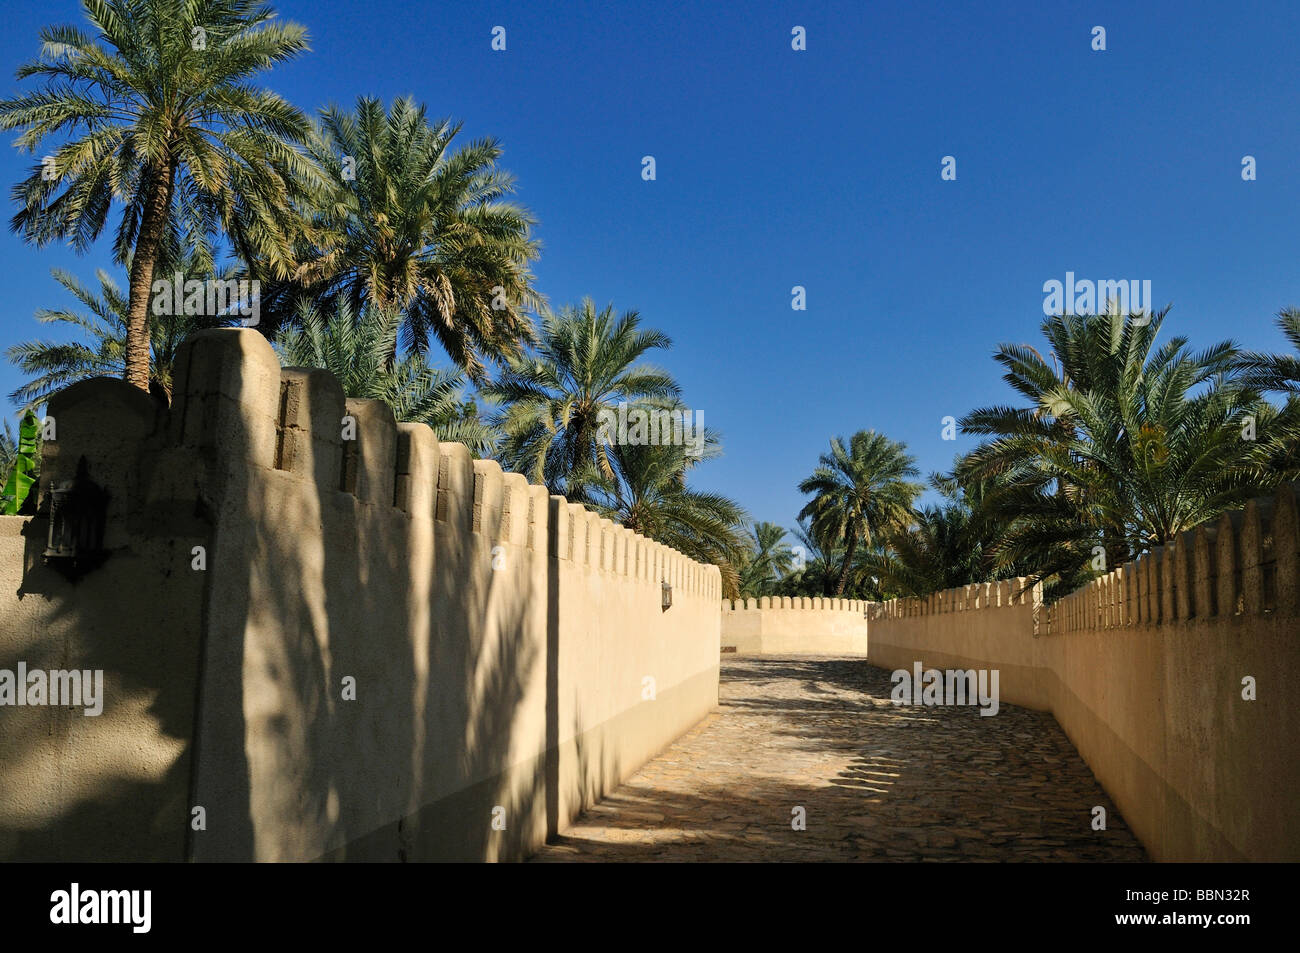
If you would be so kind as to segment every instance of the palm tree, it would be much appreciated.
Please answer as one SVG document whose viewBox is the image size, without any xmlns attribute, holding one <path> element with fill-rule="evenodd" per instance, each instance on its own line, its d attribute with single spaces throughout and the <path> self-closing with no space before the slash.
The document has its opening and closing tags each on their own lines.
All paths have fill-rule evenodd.
<svg viewBox="0 0 1300 953">
<path fill-rule="evenodd" d="M 810 518 L 813 533 L 823 540 L 842 540 L 845 550 L 832 595 L 842 596 L 858 545 L 873 548 L 880 535 L 910 520 L 912 503 L 922 490 L 921 486 L 905 479 L 917 475 L 914 457 L 907 454 L 905 446 L 873 431 L 858 431 L 847 444 L 840 437 L 832 438 L 830 453 L 821 455 L 818 468 L 799 484 L 800 493 L 814 495 L 798 516 Z"/>
<path fill-rule="evenodd" d="M 1276 432 L 1270 443 L 1272 453 L 1269 463 L 1272 471 L 1285 480 L 1300 479 L 1300 309 L 1287 308 L 1278 313 L 1278 324 L 1296 353 L 1292 354 L 1267 354 L 1256 352 L 1243 352 L 1238 357 L 1236 365 L 1241 372 L 1244 384 L 1265 392 L 1270 391 L 1285 394 L 1286 400 Z"/>
<path fill-rule="evenodd" d="M 793 562 L 793 554 L 788 543 L 784 542 L 787 531 L 776 523 L 756 521 L 747 534 L 748 551 L 740 571 L 739 590 L 743 597 L 754 597 L 771 593 L 776 583 L 790 572 Z"/>
<path fill-rule="evenodd" d="M 612 304 L 598 312 L 589 298 L 578 307 L 565 307 L 557 314 L 544 309 L 541 338 L 536 355 L 511 359 L 497 381 L 482 390 L 503 407 L 495 421 L 504 435 L 501 457 L 502 465 L 548 486 L 555 493 L 576 496 L 582 485 L 576 474 L 589 470 L 609 480 L 614 478 L 615 463 L 610 445 L 601 439 L 601 423 L 622 404 L 667 407 L 677 398 L 680 390 L 669 374 L 640 360 L 651 350 L 670 348 L 671 340 L 658 330 L 641 330 L 638 312 L 628 311 L 616 317 Z"/>
<path fill-rule="evenodd" d="M 129 301 L 115 281 L 102 269 L 97 270 L 98 292 L 85 285 L 68 272 L 57 268 L 50 271 L 56 281 L 75 297 L 86 311 L 39 309 L 34 317 L 42 323 L 70 325 L 81 332 L 87 340 L 60 343 L 38 340 L 11 345 L 5 356 L 31 379 L 11 393 L 9 398 L 26 409 L 38 408 L 54 392 L 74 382 L 98 376 L 124 377 L 129 333 Z M 169 312 L 155 316 L 149 327 L 150 370 L 149 391 L 170 401 L 175 355 L 189 334 L 208 328 L 229 326 L 233 319 L 224 314 Z M 189 257 L 179 269 L 184 280 L 208 275 L 196 257 Z"/>
<path fill-rule="evenodd" d="M 287 276 L 297 222 L 289 201 L 311 167 L 291 145 L 304 139 L 309 124 L 301 112 L 282 98 L 250 83 L 254 75 L 307 49 L 305 29 L 293 23 L 275 23 L 272 8 L 255 0 L 82 0 L 95 36 L 73 26 L 46 27 L 40 57 L 17 70 L 18 78 L 39 77 L 46 83 L 41 89 L 0 102 L 0 129 L 22 130 L 15 145 L 32 153 L 50 136 L 70 136 L 12 192 L 21 207 L 10 226 L 38 246 L 63 239 L 82 252 L 102 233 L 114 201 L 123 205 L 114 245 L 118 263 L 130 261 L 125 366 L 126 381 L 147 391 L 150 379 L 149 304 L 158 257 L 167 240 L 201 244 L 220 225 L 243 257 L 256 256 Z"/>
<path fill-rule="evenodd" d="M 378 399 L 386 402 L 398 421 L 424 423 L 432 428 L 440 440 L 463 443 L 478 456 L 490 455 L 496 443 L 496 431 L 480 420 L 474 403 L 465 399 L 465 380 L 462 372 L 430 366 L 422 355 L 412 354 L 394 362 L 391 356 L 401 317 L 398 311 L 367 308 L 358 320 L 347 299 L 338 299 L 333 315 L 326 319 L 315 305 L 303 304 L 299 317 L 299 326 L 283 328 L 275 343 L 283 366 L 314 367 L 328 370 L 340 383 L 347 397 Z"/>
<path fill-rule="evenodd" d="M 912 525 L 891 535 L 887 550 L 869 554 L 863 561 L 863 569 L 870 572 L 887 588 L 907 597 L 921 597 L 937 591 L 981 581 L 980 554 L 970 535 L 971 512 L 959 504 L 951 503 L 921 507 L 916 513 Z"/>
<path fill-rule="evenodd" d="M 686 475 L 698 458 L 691 457 L 683 446 L 615 443 L 609 449 L 610 474 L 606 474 L 590 462 L 578 478 L 585 489 L 582 499 L 596 512 L 697 561 L 717 565 L 721 571 L 723 598 L 739 597 L 739 566 L 743 564 L 746 548 L 741 529 L 746 517 L 742 507 L 722 495 L 692 490 L 687 486 Z"/>
<path fill-rule="evenodd" d="M 1243 372 L 1243 381 L 1246 385 L 1262 391 L 1275 391 L 1293 395 L 1300 395 L 1300 308 L 1287 308 L 1279 312 L 1277 324 L 1297 353 L 1284 355 L 1255 352 L 1243 352 L 1238 355 L 1236 365 Z"/>
<path fill-rule="evenodd" d="M 993 480 L 985 508 L 1002 523 L 995 549 L 999 562 L 1035 565 L 1035 578 L 1076 576 L 1082 566 L 1104 555 L 1103 569 L 1173 539 L 1177 534 L 1240 504 L 1279 479 L 1268 463 L 1280 440 L 1294 433 L 1295 423 L 1235 377 L 1236 349 L 1226 341 L 1194 355 L 1180 336 L 1156 347 L 1167 309 L 1155 315 L 1050 316 L 1041 327 L 1051 346 L 1051 362 L 1030 346 L 1002 345 L 994 358 L 1007 369 L 1004 380 L 1031 403 L 1023 407 L 995 406 L 974 411 L 961 420 L 963 431 L 994 437 L 966 457 L 958 469 L 963 480 Z"/>
<path fill-rule="evenodd" d="M 319 186 L 306 206 L 314 239 L 305 251 L 297 282 L 315 298 L 347 297 L 358 311 L 366 302 L 382 309 L 397 308 L 404 314 L 403 338 L 413 349 L 426 350 L 431 337 L 476 381 L 483 377 L 485 361 L 517 356 L 534 335 L 526 310 L 538 305 L 528 269 L 539 248 L 529 233 L 534 221 L 525 209 L 507 200 L 514 193 L 514 179 L 496 164 L 503 151 L 495 139 L 480 139 L 452 148 L 462 125 L 443 119 L 429 124 L 424 105 L 398 98 L 387 111 L 378 99 L 361 97 L 353 113 L 328 107 L 308 141 L 307 151 L 320 170 Z"/>
<path fill-rule="evenodd" d="M 940 497 L 939 503 L 916 508 L 910 525 L 896 528 L 888 534 L 883 546 L 865 554 L 854 568 L 858 576 L 870 576 L 880 589 L 903 597 L 922 597 L 934 592 L 975 583 L 988 582 L 1026 574 L 1020 565 L 999 565 L 992 557 L 991 550 L 997 525 L 984 505 L 990 491 L 990 481 L 961 482 L 954 474 L 935 474 L 930 475 L 929 485 Z"/>
<path fill-rule="evenodd" d="M 807 518 L 802 516 L 797 519 L 797 526 L 791 532 L 798 542 L 797 546 L 791 548 L 791 571 L 781 578 L 776 585 L 776 594 L 787 596 L 825 596 L 833 591 L 839 567 L 843 561 L 844 548 L 838 540 L 822 540 L 818 538 Z"/>
</svg>

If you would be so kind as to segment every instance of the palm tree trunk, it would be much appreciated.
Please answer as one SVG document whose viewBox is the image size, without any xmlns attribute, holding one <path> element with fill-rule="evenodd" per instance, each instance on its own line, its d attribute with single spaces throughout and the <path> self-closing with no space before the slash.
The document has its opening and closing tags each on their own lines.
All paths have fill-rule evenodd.
<svg viewBox="0 0 1300 953">
<path fill-rule="evenodd" d="M 173 171 L 171 167 L 150 166 L 144 173 L 148 186 L 129 277 L 129 295 L 125 357 L 125 378 L 128 383 L 148 393 L 150 377 L 149 305 L 152 295 L 153 273 L 167 222 L 173 186 Z"/>
<path fill-rule="evenodd" d="M 853 557 L 857 546 L 857 541 L 856 532 L 850 534 L 847 548 L 845 556 L 838 578 L 834 594 L 837 598 L 842 597 L 851 563 Z"/>
</svg>

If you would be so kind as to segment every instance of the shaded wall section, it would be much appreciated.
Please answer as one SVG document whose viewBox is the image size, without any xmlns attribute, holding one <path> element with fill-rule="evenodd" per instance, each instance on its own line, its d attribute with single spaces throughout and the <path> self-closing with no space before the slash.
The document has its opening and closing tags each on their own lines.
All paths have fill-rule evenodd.
<svg viewBox="0 0 1300 953">
<path fill-rule="evenodd" d="M 71 388 L 51 402 L 59 439 L 47 445 L 46 470 L 62 479 L 84 454 L 92 477 L 111 491 L 107 561 L 74 585 L 43 565 L 44 519 L 0 519 L 0 668 L 26 663 L 103 668 L 107 685 L 104 713 L 96 719 L 64 708 L 0 708 L 0 859 L 337 860 L 513 859 L 523 857 L 717 705 L 720 574 L 539 488 L 417 425 L 397 424 L 382 403 L 346 399 L 332 376 L 314 369 L 281 369 L 266 340 L 250 329 L 222 329 L 191 337 L 178 356 L 174 404 L 165 411 L 119 381 L 97 380 Z M 672 608 L 660 609 L 663 581 L 673 586 Z M 202 547 L 205 566 L 193 568 L 195 546 Z"/>
</svg>

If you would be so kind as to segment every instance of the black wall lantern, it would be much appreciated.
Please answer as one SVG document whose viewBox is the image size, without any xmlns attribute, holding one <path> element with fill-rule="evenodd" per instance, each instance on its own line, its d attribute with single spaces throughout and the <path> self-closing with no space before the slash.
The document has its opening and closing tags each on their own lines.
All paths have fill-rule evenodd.
<svg viewBox="0 0 1300 953">
<path fill-rule="evenodd" d="M 667 611 L 672 606 L 672 586 L 666 581 L 662 581 L 661 586 L 662 601 L 661 605 L 663 611 Z"/>
<path fill-rule="evenodd" d="M 50 490 L 49 537 L 44 556 L 46 563 L 73 581 L 102 564 L 107 555 L 103 547 L 109 493 L 89 479 L 86 457 L 81 456 L 74 479 L 60 484 Z"/>
</svg>

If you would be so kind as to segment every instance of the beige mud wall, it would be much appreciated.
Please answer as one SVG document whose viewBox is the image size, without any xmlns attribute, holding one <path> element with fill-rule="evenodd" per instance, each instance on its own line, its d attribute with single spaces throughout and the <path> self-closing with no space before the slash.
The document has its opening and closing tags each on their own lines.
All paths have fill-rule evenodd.
<svg viewBox="0 0 1300 953">
<path fill-rule="evenodd" d="M 722 651 L 745 655 L 868 655 L 868 621 L 866 615 L 869 603 L 856 600 L 801 597 L 763 597 L 755 599 L 722 602 Z"/>
<path fill-rule="evenodd" d="M 40 491 L 73 478 L 83 454 L 91 461 L 90 478 L 112 488 L 104 543 L 114 554 L 103 566 L 73 584 L 41 559 L 50 533 L 46 518 L 0 516 L 0 668 L 14 673 L 22 661 L 30 669 L 103 670 L 103 713 L 88 717 L 82 708 L 52 706 L 0 707 L 0 859 L 78 861 L 113 858 L 174 861 L 184 856 L 188 825 L 193 733 L 204 595 L 201 575 L 188 572 L 191 544 L 205 541 L 192 498 L 176 506 L 156 480 L 155 454 L 148 451 L 156 426 L 157 408 L 146 395 L 117 381 L 95 380 L 73 386 L 52 398 L 48 409 L 57 426 L 56 439 L 45 442 Z"/>
<path fill-rule="evenodd" d="M 912 672 L 914 661 L 920 660 L 926 668 L 940 669 L 998 668 L 1001 700 L 1041 710 L 1050 710 L 1050 699 L 1043 693 L 1035 620 L 1041 616 L 1042 591 L 1022 578 L 938 592 L 922 600 L 896 600 L 872 606 L 870 659 L 873 665 L 892 670 L 905 669 Z"/>
<path fill-rule="evenodd" d="M 1300 608 L 1297 604 L 1298 546 L 1295 488 L 1283 487 L 1277 494 L 1180 536 L 1175 542 L 1115 571 L 1046 608 L 1038 590 L 1009 586 L 952 590 L 923 600 L 896 601 L 876 607 L 871 624 L 871 663 L 889 669 L 911 668 L 915 660 L 930 668 L 999 668 L 1002 700 L 1051 711 L 1153 858 L 1164 861 L 1300 861 L 1300 816 L 1293 793 L 1300 788 L 1300 709 L 1293 697 L 1300 675 Z M 1243 679 L 1254 679 L 1256 699 L 1243 699 Z M 1091 805 L 1080 805 L 1080 823 L 1089 823 Z"/>
<path fill-rule="evenodd" d="M 99 411 L 93 432 L 115 434 L 117 476 L 87 443 L 92 476 L 111 486 L 120 505 L 109 525 L 137 529 L 116 539 L 108 562 L 72 587 L 39 564 L 44 521 L 11 519 L 0 526 L 0 652 L 5 660 L 63 657 L 70 647 L 141 655 L 130 692 L 110 690 L 101 725 L 61 709 L 1 709 L 0 784 L 20 797 L 0 800 L 0 858 L 46 859 L 70 817 L 85 817 L 74 855 L 97 859 L 336 860 L 515 859 L 527 854 L 717 705 L 720 574 L 479 460 L 420 425 L 397 425 L 382 403 L 345 400 L 335 379 L 322 371 L 281 369 L 267 342 L 251 329 L 196 334 L 179 354 L 171 412 L 135 403 L 135 418 Z M 80 448 L 62 438 L 81 429 L 77 407 L 135 400 L 121 382 L 94 381 L 96 400 L 50 405 L 59 425 L 60 453 Z M 40 718 L 61 720 L 43 747 L 10 741 L 15 711 L 35 727 Z M 77 739 L 110 726 L 130 757 L 82 757 L 103 741 Z M 78 795 L 41 812 L 55 779 Z M 194 545 L 205 547 L 206 570 L 190 569 Z M 192 830 L 192 807 L 203 807 L 206 829 Z M 149 783 L 126 798 L 124 775 Z M 672 585 L 672 607 L 661 609 L 661 582 Z M 160 719 L 158 699 L 177 699 Z M 343 440 L 346 416 L 356 439 Z"/>
</svg>

